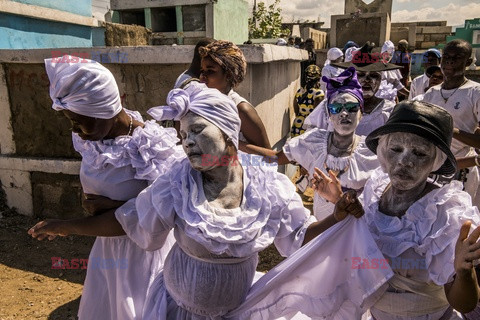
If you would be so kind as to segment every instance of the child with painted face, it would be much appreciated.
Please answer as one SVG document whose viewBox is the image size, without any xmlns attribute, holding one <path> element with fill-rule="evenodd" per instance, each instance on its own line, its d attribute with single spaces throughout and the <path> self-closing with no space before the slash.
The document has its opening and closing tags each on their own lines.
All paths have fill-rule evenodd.
<svg viewBox="0 0 480 320">
<path fill-rule="evenodd" d="M 361 199 L 366 213 L 364 218 L 378 246 L 394 271 L 394 276 L 389 281 L 386 291 L 370 310 L 375 320 L 404 320 L 451 319 L 452 307 L 462 312 L 473 310 L 479 298 L 477 281 L 473 266 L 474 260 L 480 258 L 480 226 L 479 210 L 472 204 L 470 196 L 462 190 L 462 183 L 454 182 L 440 187 L 427 181 L 429 174 L 452 174 L 456 168 L 455 158 L 450 149 L 453 125 L 452 116 L 443 108 L 423 102 L 409 101 L 400 103 L 396 106 L 386 124 L 371 133 L 365 140 L 368 148 L 377 154 L 381 166 L 366 183 Z M 477 227 L 469 236 L 470 225 Z"/>
<path fill-rule="evenodd" d="M 364 98 L 361 87 L 357 79 L 357 74 L 354 68 L 349 68 L 341 73 L 337 78 L 323 78 L 327 85 L 327 102 L 328 118 L 332 131 L 318 128 L 313 128 L 305 133 L 288 141 L 280 152 L 261 148 L 251 145 L 247 146 L 248 151 L 265 156 L 278 158 L 278 164 L 297 163 L 306 169 L 312 179 L 316 168 L 320 168 L 321 171 L 334 175 L 340 180 L 343 190 L 355 190 L 359 195 L 363 189 L 365 183 L 371 174 L 379 165 L 377 158 L 365 145 L 364 136 L 360 136 L 355 133 L 357 127 L 362 117 Z M 314 198 L 314 215 L 320 220 L 325 218 L 335 205 L 315 193 Z"/>
<path fill-rule="evenodd" d="M 112 210 L 120 206 L 128 200 L 134 198 L 153 181 L 168 170 L 173 162 L 186 157 L 180 147 L 176 147 L 177 141 L 175 130 L 162 128 L 154 121 L 144 121 L 138 112 L 128 110 L 122 107 L 118 88 L 112 73 L 100 64 L 94 61 L 78 63 L 52 62 L 52 59 L 46 59 L 45 64 L 50 83 L 50 95 L 53 101 L 53 109 L 63 113 L 72 123 L 72 138 L 74 147 L 82 156 L 80 176 L 83 191 L 82 204 L 91 217 L 72 220 L 48 220 L 40 222 L 27 232 L 39 240 L 46 238 L 52 240 L 58 235 L 63 236 L 74 234 L 96 235 L 99 230 L 110 230 L 110 222 L 115 219 Z M 146 295 L 150 279 L 162 269 L 164 260 L 174 242 L 173 234 L 168 237 L 163 248 L 150 252 L 144 251 L 125 235 L 111 238 L 97 237 L 90 254 L 86 277 L 78 314 L 79 319 L 141 319 Z"/>
</svg>

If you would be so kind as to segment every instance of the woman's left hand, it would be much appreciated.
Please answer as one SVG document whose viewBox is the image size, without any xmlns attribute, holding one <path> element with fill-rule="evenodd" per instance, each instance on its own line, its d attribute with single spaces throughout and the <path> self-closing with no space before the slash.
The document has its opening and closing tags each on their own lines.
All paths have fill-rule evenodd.
<svg viewBox="0 0 480 320">
<path fill-rule="evenodd" d="M 348 215 L 352 215 L 357 219 L 364 215 L 364 210 L 362 205 L 357 197 L 357 193 L 353 190 L 349 190 L 344 193 L 338 201 L 335 206 L 334 212 L 334 216 L 337 222 L 344 220 Z"/>
<path fill-rule="evenodd" d="M 455 256 L 454 265 L 457 275 L 462 275 L 469 274 L 472 270 L 474 266 L 474 260 L 480 259 L 480 241 L 478 241 L 480 234 L 480 226 L 473 230 L 473 231 L 469 236 L 469 232 L 471 227 L 471 221 L 467 221 L 462 225 L 455 249 Z"/>
</svg>

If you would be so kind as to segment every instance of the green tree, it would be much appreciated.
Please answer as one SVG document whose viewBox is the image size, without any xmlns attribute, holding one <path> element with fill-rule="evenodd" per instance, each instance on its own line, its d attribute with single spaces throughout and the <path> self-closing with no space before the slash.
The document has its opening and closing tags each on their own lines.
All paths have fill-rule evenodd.
<svg viewBox="0 0 480 320">
<path fill-rule="evenodd" d="M 286 35 L 290 35 L 290 30 L 286 28 L 282 28 L 282 23 L 281 8 L 279 8 L 280 0 L 275 0 L 274 3 L 267 7 L 264 2 L 259 2 L 256 8 L 253 13 L 252 18 L 249 18 L 249 35 L 251 39 L 266 38 L 277 38 L 282 34 Z"/>
</svg>

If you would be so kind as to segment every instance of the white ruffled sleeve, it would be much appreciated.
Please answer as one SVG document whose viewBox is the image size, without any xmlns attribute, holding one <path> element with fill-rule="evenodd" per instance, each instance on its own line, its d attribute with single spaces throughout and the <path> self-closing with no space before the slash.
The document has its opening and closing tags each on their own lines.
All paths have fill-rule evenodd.
<svg viewBox="0 0 480 320">
<path fill-rule="evenodd" d="M 280 214 L 280 227 L 274 241 L 276 247 L 282 256 L 288 256 L 290 255 L 301 247 L 305 236 L 306 231 L 309 225 L 316 221 L 315 217 L 310 215 L 310 211 L 303 206 L 303 203 L 300 197 L 295 191 L 295 187 L 285 175 L 277 173 L 278 176 L 276 180 L 276 190 L 277 194 L 284 195 L 284 198 L 280 199 L 283 202 L 277 201 L 273 207 L 273 212 L 279 210 Z"/>
<path fill-rule="evenodd" d="M 316 128 L 312 128 L 303 134 L 293 138 L 287 142 L 283 148 L 283 151 L 286 157 L 291 161 L 295 161 L 303 167 L 307 169 L 310 174 L 313 174 L 315 163 L 317 163 L 320 155 L 323 154 L 326 156 L 326 140 L 328 137 L 328 131 Z"/>
<path fill-rule="evenodd" d="M 173 201 L 170 192 L 170 182 L 169 175 L 165 175 L 159 177 L 155 182 L 140 193 L 137 198 L 132 199 L 116 210 L 115 215 L 117 219 L 128 236 L 141 248 L 150 251 L 156 250 L 162 247 L 170 230 L 174 227 L 175 213 L 173 206 Z"/>
</svg>

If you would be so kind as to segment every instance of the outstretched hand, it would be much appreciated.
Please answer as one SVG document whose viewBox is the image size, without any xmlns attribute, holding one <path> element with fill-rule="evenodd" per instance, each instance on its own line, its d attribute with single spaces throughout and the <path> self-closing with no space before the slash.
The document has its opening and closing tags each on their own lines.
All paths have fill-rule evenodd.
<svg viewBox="0 0 480 320">
<path fill-rule="evenodd" d="M 335 206 L 334 212 L 334 216 L 337 221 L 341 221 L 349 215 L 353 215 L 357 219 L 364 215 L 364 210 L 362 205 L 357 197 L 357 193 L 353 190 L 349 190 L 344 193 L 338 201 Z"/>
<path fill-rule="evenodd" d="M 328 201 L 336 204 L 341 197 L 343 193 L 342 191 L 340 182 L 337 177 L 335 173 L 331 170 L 328 171 L 329 177 L 318 168 L 316 166 L 313 178 L 313 189 L 322 197 Z"/>
<path fill-rule="evenodd" d="M 47 220 L 38 222 L 37 224 L 28 230 L 28 234 L 37 239 L 38 240 L 42 240 L 48 237 L 48 240 L 52 240 L 56 238 L 56 236 L 66 236 L 70 234 L 67 228 L 67 221 L 63 220 L 51 219 L 53 220 Z"/>
<path fill-rule="evenodd" d="M 474 260 L 480 259 L 480 241 L 478 241 L 480 234 L 480 226 L 473 230 L 473 231 L 469 236 L 469 232 L 471 227 L 471 221 L 467 221 L 462 225 L 455 249 L 455 258 L 454 262 L 455 270 L 457 274 L 466 274 L 472 271 L 472 269 L 474 266 Z"/>
</svg>

